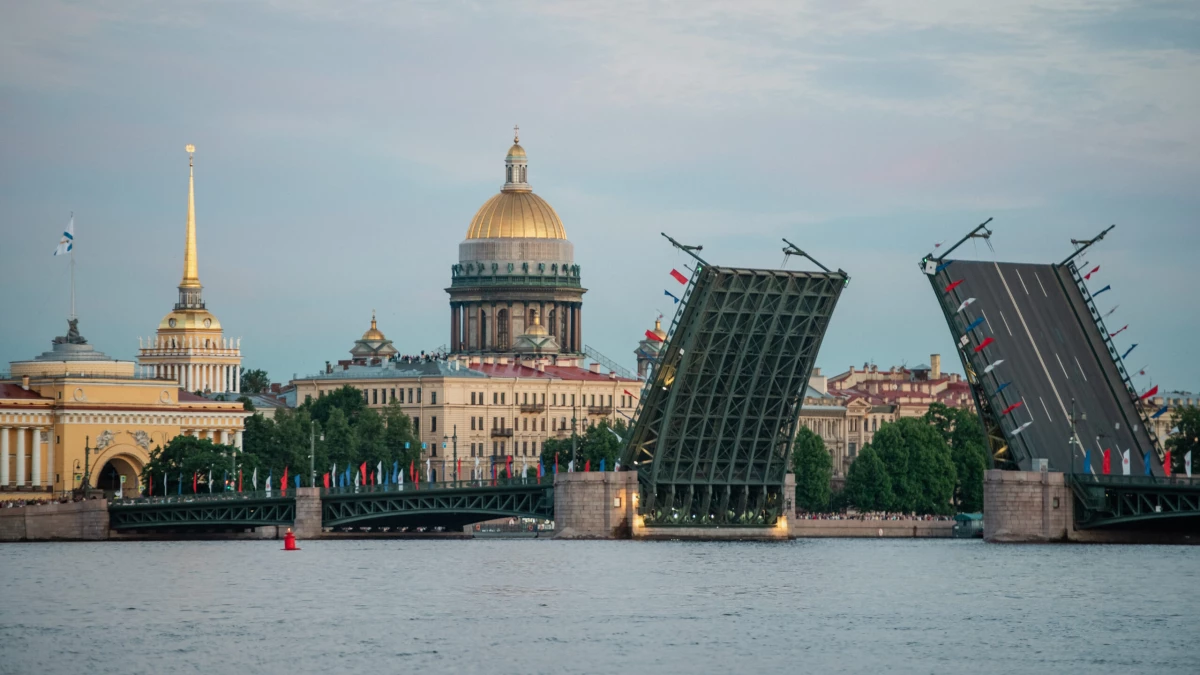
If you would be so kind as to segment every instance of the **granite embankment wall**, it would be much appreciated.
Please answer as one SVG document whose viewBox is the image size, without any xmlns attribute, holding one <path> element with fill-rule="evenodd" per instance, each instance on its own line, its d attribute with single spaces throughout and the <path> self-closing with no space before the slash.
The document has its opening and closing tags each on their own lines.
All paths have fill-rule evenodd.
<svg viewBox="0 0 1200 675">
<path fill-rule="evenodd" d="M 107 539 L 109 532 L 108 503 L 104 500 L 87 500 L 78 502 L 58 503 L 0 509 L 0 541 L 90 541 Z"/>
<path fill-rule="evenodd" d="M 954 521 L 894 520 L 816 520 L 796 519 L 791 524 L 791 537 L 796 538 L 951 538 Z"/>
</svg>

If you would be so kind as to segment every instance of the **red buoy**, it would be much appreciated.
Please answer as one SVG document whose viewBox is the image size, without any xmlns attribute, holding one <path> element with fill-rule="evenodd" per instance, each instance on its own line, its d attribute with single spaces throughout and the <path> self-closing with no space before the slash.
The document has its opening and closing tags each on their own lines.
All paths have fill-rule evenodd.
<svg viewBox="0 0 1200 675">
<path fill-rule="evenodd" d="M 296 545 L 296 539 L 290 528 L 287 529 L 284 540 L 285 546 L 283 550 L 288 551 L 297 551 L 301 550 Z"/>
</svg>

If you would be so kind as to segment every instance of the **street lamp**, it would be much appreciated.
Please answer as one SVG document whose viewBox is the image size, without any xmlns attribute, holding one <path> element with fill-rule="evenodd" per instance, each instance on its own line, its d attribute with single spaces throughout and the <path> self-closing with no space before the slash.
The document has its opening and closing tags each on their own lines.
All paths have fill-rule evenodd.
<svg viewBox="0 0 1200 675">
<path fill-rule="evenodd" d="M 1075 399 L 1072 397 L 1071 413 L 1069 419 L 1071 426 L 1072 434 L 1069 442 L 1072 447 L 1082 445 L 1078 439 L 1077 424 L 1081 421 L 1086 421 L 1087 417 L 1085 411 L 1077 417 L 1075 413 Z M 1075 450 L 1071 450 L 1071 465 L 1072 473 L 1076 473 L 1075 468 L 1076 457 Z"/>
<path fill-rule="evenodd" d="M 310 420 L 310 487 L 315 487 L 315 440 L 316 436 L 315 431 L 315 420 Z M 324 441 L 323 432 L 320 436 L 320 440 Z"/>
</svg>

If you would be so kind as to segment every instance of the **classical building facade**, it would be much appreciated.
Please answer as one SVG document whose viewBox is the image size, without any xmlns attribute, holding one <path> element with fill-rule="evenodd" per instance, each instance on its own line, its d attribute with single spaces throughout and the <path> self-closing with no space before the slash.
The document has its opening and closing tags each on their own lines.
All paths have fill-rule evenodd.
<svg viewBox="0 0 1200 675">
<path fill-rule="evenodd" d="M 189 180 L 185 248 L 182 280 L 178 287 L 178 299 L 173 309 L 160 322 L 156 335 L 139 341 L 139 361 L 145 373 L 156 378 L 172 378 L 184 390 L 216 393 L 240 391 L 241 369 L 240 339 L 235 340 L 223 337 L 221 324 L 215 316 L 206 309 L 198 273 L 193 160 L 194 147 L 188 144 L 189 160 Z"/>
<path fill-rule="evenodd" d="M 210 401 L 181 390 L 173 380 L 143 377 L 134 362 L 112 359 L 86 343 L 72 319 L 68 335 L 54 339 L 51 350 L 29 360 L 10 362 L 10 379 L 0 380 L 0 499 L 27 498 L 80 488 L 86 476 L 89 486 L 114 492 L 123 489 L 136 491 L 151 451 L 181 434 L 189 434 L 240 447 L 245 413 L 240 403 Z"/>
<path fill-rule="evenodd" d="M 586 291 L 580 283 L 580 268 L 574 262 L 572 243 L 568 240 L 560 217 L 544 199 L 534 194 L 528 180 L 527 155 L 516 135 L 505 159 L 505 182 L 500 192 L 484 203 L 475 214 L 459 247 L 459 260 L 451 267 L 450 306 L 450 354 L 515 354 L 520 350 L 542 354 L 580 355 L 583 351 L 582 328 L 582 296 Z M 519 340 L 528 333 L 534 340 Z"/>
</svg>

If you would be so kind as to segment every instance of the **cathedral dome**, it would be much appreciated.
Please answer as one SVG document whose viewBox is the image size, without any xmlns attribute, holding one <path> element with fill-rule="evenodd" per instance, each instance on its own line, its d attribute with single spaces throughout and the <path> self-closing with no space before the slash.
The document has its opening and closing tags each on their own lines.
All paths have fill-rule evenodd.
<svg viewBox="0 0 1200 675">
<path fill-rule="evenodd" d="M 386 339 L 383 333 L 377 328 L 377 324 L 375 316 L 373 312 L 370 328 L 362 334 L 362 340 L 375 340 L 382 341 Z"/>
<path fill-rule="evenodd" d="M 500 193 L 488 200 L 476 213 L 468 229 L 466 239 L 566 239 L 565 229 L 557 213 L 544 199 L 533 194 L 531 185 L 527 181 L 527 158 L 525 150 L 519 143 L 519 137 L 515 136 L 505 160 L 506 181 Z"/>
</svg>

